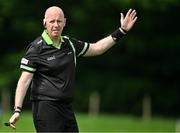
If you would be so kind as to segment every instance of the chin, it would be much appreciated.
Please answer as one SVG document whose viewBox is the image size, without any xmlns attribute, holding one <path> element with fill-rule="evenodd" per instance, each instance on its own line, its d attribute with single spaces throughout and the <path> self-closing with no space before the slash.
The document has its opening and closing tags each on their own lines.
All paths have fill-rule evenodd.
<svg viewBox="0 0 180 133">
<path fill-rule="evenodd" d="M 57 34 L 52 35 L 55 37 L 59 37 L 61 35 L 59 33 Z"/>
</svg>

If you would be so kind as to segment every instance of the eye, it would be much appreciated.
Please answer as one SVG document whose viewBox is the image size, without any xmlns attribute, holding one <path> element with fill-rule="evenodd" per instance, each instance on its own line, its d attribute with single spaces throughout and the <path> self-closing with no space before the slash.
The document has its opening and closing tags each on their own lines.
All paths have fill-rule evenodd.
<svg viewBox="0 0 180 133">
<path fill-rule="evenodd" d="M 64 21 L 60 19 L 58 20 L 52 20 L 48 22 L 51 24 L 55 24 L 53 23 L 62 24 Z"/>
<path fill-rule="evenodd" d="M 62 22 L 63 24 L 63 20 L 57 20 L 57 23 L 61 24 Z"/>
<path fill-rule="evenodd" d="M 51 20 L 51 21 L 48 22 L 52 24 L 55 23 L 55 20 Z"/>
</svg>

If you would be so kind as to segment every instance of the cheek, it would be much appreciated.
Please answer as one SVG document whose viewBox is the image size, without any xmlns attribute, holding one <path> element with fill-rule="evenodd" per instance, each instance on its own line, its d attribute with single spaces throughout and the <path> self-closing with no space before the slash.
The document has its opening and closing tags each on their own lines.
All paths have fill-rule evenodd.
<svg viewBox="0 0 180 133">
<path fill-rule="evenodd" d="M 63 27 L 67 26 L 66 25 L 66 23 L 63 23 Z"/>
<path fill-rule="evenodd" d="M 46 25 L 47 29 L 48 28 L 52 27 L 52 24 L 47 22 Z"/>
<path fill-rule="evenodd" d="M 49 26 L 46 26 L 47 31 L 50 32 L 52 31 L 52 26 L 48 25 Z"/>
</svg>

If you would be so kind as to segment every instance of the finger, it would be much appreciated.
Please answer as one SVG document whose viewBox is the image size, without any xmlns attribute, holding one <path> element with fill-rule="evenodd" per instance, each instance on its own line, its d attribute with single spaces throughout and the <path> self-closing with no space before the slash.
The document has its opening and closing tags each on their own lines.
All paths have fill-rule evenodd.
<svg viewBox="0 0 180 133">
<path fill-rule="evenodd" d="M 8 126 L 14 130 L 16 129 L 15 125 L 12 123 L 6 122 L 8 123 L 4 123 L 6 127 L 7 126 Z"/>
<path fill-rule="evenodd" d="M 137 13 L 136 14 L 136 10 L 133 10 L 131 14 L 131 18 L 134 19 Z"/>
<path fill-rule="evenodd" d="M 136 17 L 133 19 L 133 23 L 135 23 L 138 17 Z"/>
<path fill-rule="evenodd" d="M 15 125 L 12 123 L 10 123 L 9 125 L 14 131 L 16 129 Z"/>
<path fill-rule="evenodd" d="M 127 13 L 126 16 L 129 16 L 131 14 L 132 10 L 131 8 L 130 8 Z"/>
</svg>

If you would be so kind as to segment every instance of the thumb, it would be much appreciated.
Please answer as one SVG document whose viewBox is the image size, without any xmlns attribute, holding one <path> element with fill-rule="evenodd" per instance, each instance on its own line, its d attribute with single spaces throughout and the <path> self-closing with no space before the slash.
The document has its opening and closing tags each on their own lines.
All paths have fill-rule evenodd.
<svg viewBox="0 0 180 133">
<path fill-rule="evenodd" d="M 123 13 L 120 13 L 121 17 L 121 23 L 124 19 L 124 17 Z"/>
<path fill-rule="evenodd" d="M 123 13 L 120 13 L 121 17 L 120 22 L 120 26 L 122 26 L 123 25 L 124 17 Z"/>
</svg>

